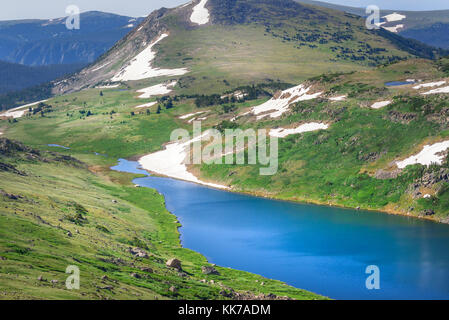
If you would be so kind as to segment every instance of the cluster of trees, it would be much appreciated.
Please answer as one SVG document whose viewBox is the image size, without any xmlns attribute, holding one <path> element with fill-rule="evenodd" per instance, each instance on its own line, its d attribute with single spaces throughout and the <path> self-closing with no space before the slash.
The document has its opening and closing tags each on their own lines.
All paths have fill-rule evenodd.
<svg viewBox="0 0 449 320">
<path fill-rule="evenodd" d="M 52 95 L 52 84 L 48 83 L 18 91 L 12 92 L 5 94 L 0 95 L 0 110 L 6 110 L 21 106 L 22 105 L 50 98 Z"/>
<path fill-rule="evenodd" d="M 93 115 L 93 114 L 90 110 L 86 111 L 84 110 L 80 110 L 79 113 L 83 116 L 84 116 L 88 117 Z"/>
<path fill-rule="evenodd" d="M 45 115 L 45 113 L 49 113 L 53 111 L 51 105 L 41 102 L 35 108 L 29 107 L 28 113 L 33 115 L 40 114 L 43 118 Z"/>
<path fill-rule="evenodd" d="M 162 98 L 158 99 L 159 106 L 162 105 L 166 108 L 164 109 L 170 109 L 174 108 L 174 103 L 173 105 L 174 98 L 173 98 L 169 96 L 163 96 Z M 176 100 L 178 100 L 177 97 Z"/>
<path fill-rule="evenodd" d="M 272 96 L 274 92 L 280 90 L 284 90 L 293 86 L 294 85 L 281 82 L 270 81 L 270 82 L 255 85 L 247 86 L 242 86 L 238 87 L 233 90 L 224 93 L 224 95 L 213 94 L 211 95 L 203 95 L 189 96 L 195 99 L 195 104 L 198 108 L 207 107 L 215 105 L 224 105 L 233 104 L 237 102 L 241 102 L 250 100 L 254 100 L 262 96 Z M 237 92 L 241 93 L 238 98 L 233 94 Z"/>
</svg>

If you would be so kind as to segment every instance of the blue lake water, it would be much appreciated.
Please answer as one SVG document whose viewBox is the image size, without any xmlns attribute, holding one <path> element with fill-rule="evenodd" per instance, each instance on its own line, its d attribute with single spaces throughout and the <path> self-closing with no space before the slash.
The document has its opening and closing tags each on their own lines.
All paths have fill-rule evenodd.
<svg viewBox="0 0 449 320">
<path fill-rule="evenodd" d="M 392 81 L 394 82 L 389 82 L 385 83 L 385 85 L 390 87 L 399 86 L 407 85 L 411 84 L 415 84 L 417 82 L 413 81 Z"/>
<path fill-rule="evenodd" d="M 69 150 L 70 148 L 56 144 L 49 144 L 46 146 L 60 148 L 64 149 Z"/>
<path fill-rule="evenodd" d="M 168 210 L 178 217 L 183 226 L 180 230 L 183 246 L 199 252 L 218 265 L 251 272 L 270 278 L 284 281 L 291 285 L 337 299 L 449 299 L 449 226 L 408 217 L 387 215 L 383 213 L 348 210 L 330 207 L 307 205 L 265 199 L 222 191 L 172 179 L 148 176 L 134 181 L 138 185 L 158 190 L 165 197 Z M 380 290 L 367 290 L 365 284 L 368 275 L 364 272 L 369 264 L 380 267 Z M 127 172 L 148 174 L 138 167 L 138 163 L 120 159 L 118 166 L 111 169 Z"/>
</svg>

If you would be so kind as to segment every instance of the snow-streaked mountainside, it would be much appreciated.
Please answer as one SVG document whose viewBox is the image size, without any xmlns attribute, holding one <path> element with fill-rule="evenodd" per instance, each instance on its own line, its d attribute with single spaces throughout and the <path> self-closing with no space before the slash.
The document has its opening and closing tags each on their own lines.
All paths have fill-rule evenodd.
<svg viewBox="0 0 449 320">
<path fill-rule="evenodd" d="M 163 8 L 152 13 L 136 28 L 93 64 L 74 76 L 56 84 L 54 93 L 64 93 L 100 85 L 106 82 L 153 81 L 163 82 L 176 77 L 185 88 L 194 85 L 198 88 L 212 85 L 214 81 L 228 82 L 231 77 L 236 84 L 261 81 L 271 76 L 292 83 L 298 83 L 308 77 L 328 71 L 345 71 L 353 64 L 362 68 L 390 62 L 413 56 L 433 57 L 435 53 L 433 49 L 376 31 L 367 31 L 362 19 L 332 10 L 300 4 L 292 0 L 196 0 L 172 9 Z M 321 21 L 320 25 L 314 24 L 317 19 Z M 291 65 L 297 66 L 298 70 L 292 69 Z"/>
</svg>

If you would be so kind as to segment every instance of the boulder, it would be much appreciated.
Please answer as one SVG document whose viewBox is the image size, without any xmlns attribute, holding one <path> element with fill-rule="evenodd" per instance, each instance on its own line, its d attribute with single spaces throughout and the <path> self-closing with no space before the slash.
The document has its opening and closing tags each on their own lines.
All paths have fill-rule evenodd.
<svg viewBox="0 0 449 320">
<path fill-rule="evenodd" d="M 182 266 L 181 261 L 175 258 L 174 258 L 172 259 L 171 259 L 166 262 L 166 266 L 170 268 L 174 268 L 180 270 L 182 270 Z"/>
<path fill-rule="evenodd" d="M 202 273 L 208 275 L 220 275 L 220 274 L 214 267 L 210 266 L 204 266 L 200 269 L 202 269 Z"/>
<path fill-rule="evenodd" d="M 175 293 L 178 291 L 176 287 L 172 286 L 169 288 L 169 290 L 170 292 Z"/>
<path fill-rule="evenodd" d="M 136 257 L 143 258 L 149 258 L 149 256 L 147 252 L 140 248 L 129 248 L 128 251 L 130 253 L 134 256 Z"/>
<path fill-rule="evenodd" d="M 434 211 L 430 209 L 427 209 L 423 211 L 423 215 L 427 216 L 431 216 L 435 215 L 435 212 Z"/>
</svg>

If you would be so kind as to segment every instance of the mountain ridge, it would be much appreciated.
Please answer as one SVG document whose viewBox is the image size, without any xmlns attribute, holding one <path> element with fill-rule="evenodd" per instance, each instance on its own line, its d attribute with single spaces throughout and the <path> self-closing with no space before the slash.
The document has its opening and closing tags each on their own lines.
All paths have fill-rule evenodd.
<svg viewBox="0 0 449 320">
<path fill-rule="evenodd" d="M 244 34 L 249 34 L 248 29 L 264 28 L 256 35 L 252 32 L 249 36 L 263 36 L 267 39 L 274 38 L 280 41 L 279 45 L 289 43 L 297 49 L 287 54 L 297 60 L 303 53 L 307 59 L 313 59 L 313 52 L 319 53 L 335 70 L 346 69 L 350 64 L 374 66 L 380 63 L 387 63 L 404 58 L 411 54 L 432 59 L 438 51 L 415 42 L 408 42 L 390 35 L 386 36 L 381 32 L 367 32 L 361 18 L 327 9 L 300 4 L 292 0 L 270 0 L 256 1 L 226 0 L 222 1 L 208 0 L 205 7 L 210 13 L 210 22 L 200 27 L 189 21 L 193 6 L 200 2 L 196 1 L 173 9 L 162 8 L 151 13 L 140 26 L 131 32 L 90 66 L 74 76 L 56 84 L 54 91 L 57 94 L 79 90 L 97 85 L 103 82 L 110 82 L 119 69 L 128 63 L 148 45 L 163 33 L 174 34 L 157 46 L 157 50 L 162 46 L 161 54 L 155 57 L 154 65 L 188 66 L 195 71 L 199 66 L 194 61 L 202 62 L 197 53 L 220 46 L 219 39 L 212 40 L 205 46 L 203 39 L 199 37 L 201 30 L 213 30 L 225 41 L 224 36 L 233 28 L 237 28 L 233 32 L 241 34 L 240 40 L 256 40 L 245 38 Z M 176 46 L 178 34 L 183 34 L 184 39 L 191 36 L 192 45 L 183 47 Z M 259 52 L 261 63 L 272 57 Z M 238 37 L 230 38 L 231 42 L 240 43 Z M 218 53 L 215 59 L 220 60 L 223 53 Z M 177 57 L 170 53 L 174 50 L 178 50 Z M 223 66 L 219 66 L 217 72 L 223 72 Z M 188 49 L 194 56 L 185 55 Z M 283 77 L 282 81 L 291 81 L 291 75 L 289 80 Z M 252 68 L 250 63 L 243 68 Z M 307 76 L 318 75 L 309 72 Z M 320 26 L 314 21 L 320 21 Z M 258 71 L 250 70 L 253 74 Z M 165 50 L 170 46 L 170 51 Z M 238 84 L 244 84 L 241 80 Z M 372 43 L 375 47 L 368 44 Z"/>
</svg>

